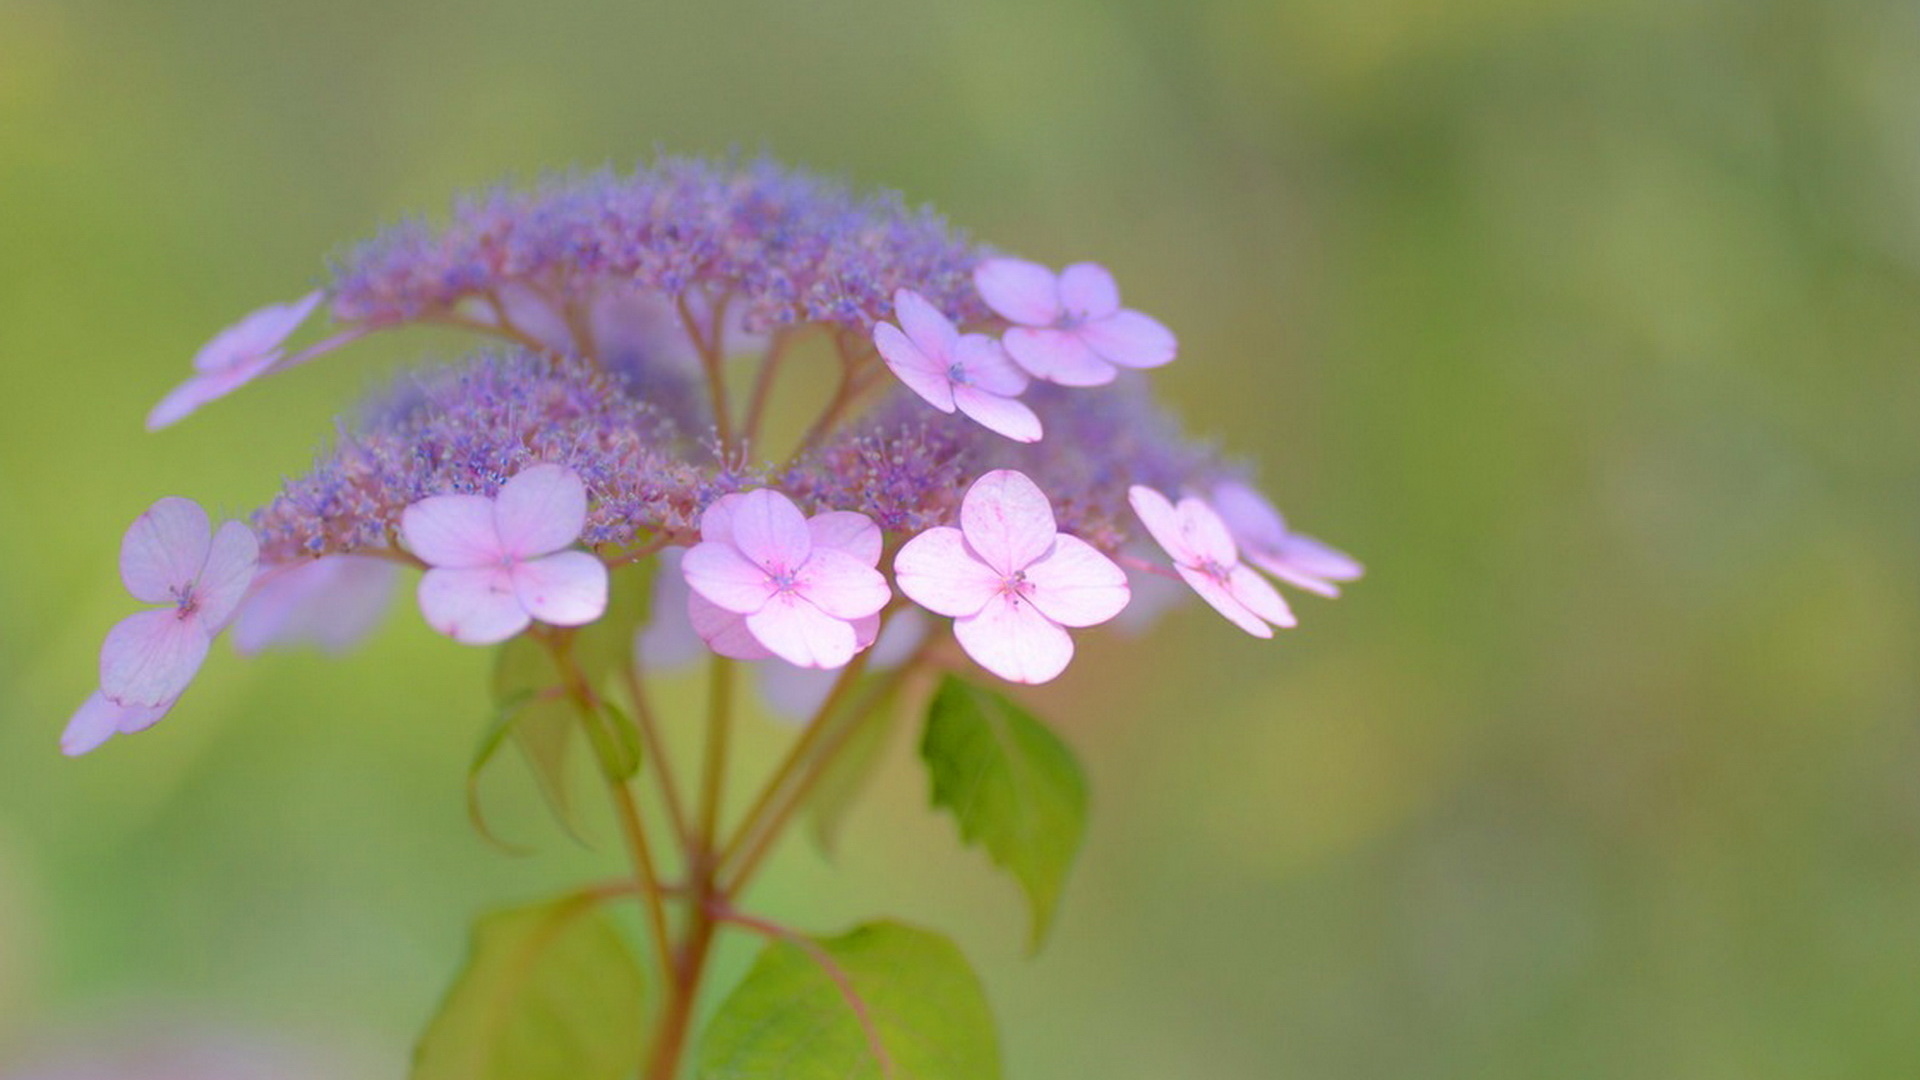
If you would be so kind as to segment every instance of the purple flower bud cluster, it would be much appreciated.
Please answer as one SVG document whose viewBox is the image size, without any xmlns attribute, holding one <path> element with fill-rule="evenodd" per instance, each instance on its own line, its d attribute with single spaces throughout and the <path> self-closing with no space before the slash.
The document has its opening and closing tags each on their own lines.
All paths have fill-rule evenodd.
<svg viewBox="0 0 1920 1080">
<path fill-rule="evenodd" d="M 910 286 L 968 322 L 990 315 L 973 288 L 971 272 L 983 253 L 929 210 L 910 208 L 895 194 L 857 195 L 838 183 L 762 159 L 742 165 L 669 157 L 624 177 L 607 170 L 551 178 L 527 193 L 501 189 L 458 201 L 444 227 L 406 221 L 338 259 L 329 291 L 336 320 L 384 324 L 451 312 L 464 303 L 518 283 L 573 301 L 587 301 L 602 287 L 639 288 L 670 297 L 697 291 L 729 296 L 753 332 L 810 321 L 837 324 L 863 333 L 889 311 L 895 289 Z"/>
<path fill-rule="evenodd" d="M 253 518 L 265 557 L 270 562 L 326 555 L 392 550 L 404 508 L 429 496 L 455 494 L 495 495 L 507 480 L 533 464 L 559 464 L 572 469 L 586 484 L 594 499 L 582 537 L 590 544 L 625 542 L 641 531 L 692 532 L 702 506 L 737 486 L 740 480 L 717 469 L 701 446 L 685 437 L 660 411 L 633 396 L 626 381 L 578 357 L 559 360 L 524 352 L 488 356 L 406 379 L 389 397 L 371 407 L 360 429 L 342 434 L 336 447 Z"/>
</svg>

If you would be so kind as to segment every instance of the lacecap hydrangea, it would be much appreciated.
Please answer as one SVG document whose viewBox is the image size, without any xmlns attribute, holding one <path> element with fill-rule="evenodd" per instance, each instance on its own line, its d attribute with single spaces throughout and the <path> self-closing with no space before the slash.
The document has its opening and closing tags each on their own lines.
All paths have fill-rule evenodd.
<svg viewBox="0 0 1920 1080">
<path fill-rule="evenodd" d="M 554 660 L 547 691 L 593 709 L 624 694 L 620 729 L 649 740 L 646 679 L 700 659 L 761 664 L 770 705 L 821 720 L 847 703 L 857 675 L 907 669 L 984 673 L 1013 683 L 1047 683 L 1070 667 L 1077 633 L 1126 615 L 1135 626 L 1184 590 L 1259 638 L 1296 621 L 1273 581 L 1331 597 L 1362 568 L 1340 551 L 1293 531 L 1240 465 L 1185 433 L 1148 390 L 1149 371 L 1182 359 L 1176 335 L 1093 261 L 1051 267 L 978 244 L 929 211 L 774 164 L 667 159 L 628 174 L 601 172 L 553 178 L 529 190 L 497 189 L 456 203 L 443 224 L 408 221 L 346 251 L 314 291 L 249 313 L 198 352 L 189 378 L 151 410 L 148 428 L 168 427 L 254 382 L 339 353 L 360 339 L 423 323 L 472 333 L 470 356 L 405 374 L 341 425 L 330 447 L 247 520 L 215 524 L 190 499 L 162 498 L 126 532 L 119 569 L 131 595 L 154 606 L 116 625 L 101 650 L 99 687 L 69 722 L 62 745 L 72 755 L 156 723 L 186 691 L 215 638 L 231 627 L 243 652 L 299 642 L 343 650 L 380 620 L 389 594 L 410 582 L 426 623 L 465 645 L 535 642 Z M 669 790 L 694 892 L 731 897 L 723 868 L 756 861 L 766 841 L 747 827 L 727 846 Z M 797 437 L 768 434 L 786 392 L 823 404 Z M 574 665 L 571 643 L 592 633 L 618 640 L 611 668 Z"/>
</svg>

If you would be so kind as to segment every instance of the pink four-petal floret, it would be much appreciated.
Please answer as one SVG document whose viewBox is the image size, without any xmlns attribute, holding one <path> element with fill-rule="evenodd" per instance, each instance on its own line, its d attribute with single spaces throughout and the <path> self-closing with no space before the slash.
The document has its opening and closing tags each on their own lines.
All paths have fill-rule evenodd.
<svg viewBox="0 0 1920 1080">
<path fill-rule="evenodd" d="M 1040 440 L 1043 429 L 1036 413 L 1015 398 L 1027 388 L 1029 377 L 1006 356 L 999 343 L 982 334 L 961 334 L 950 319 L 919 294 L 903 288 L 895 294 L 895 315 L 901 325 L 882 322 L 874 327 L 874 343 L 886 364 L 910 389 L 944 413 L 961 412 L 991 430 L 1021 443 Z"/>
<path fill-rule="evenodd" d="M 702 541 L 684 554 L 680 566 L 692 593 L 688 610 L 697 631 L 717 653 L 747 660 L 773 655 L 801 667 L 837 668 L 872 642 L 878 615 L 892 594 L 875 565 L 881 551 L 880 531 L 865 516 L 840 510 L 806 518 L 786 495 L 767 488 L 718 499 L 702 516 Z"/>
<path fill-rule="evenodd" d="M 1137 484 L 1129 489 L 1129 502 L 1149 532 L 1173 560 L 1175 571 L 1209 604 L 1246 632 L 1262 638 L 1272 637 L 1272 626 L 1291 627 L 1297 622 L 1283 598 L 1264 578 L 1240 561 L 1240 554 L 1228 527 L 1215 510 L 1200 498 L 1185 497 L 1176 506 L 1158 491 Z"/>
<path fill-rule="evenodd" d="M 322 301 L 324 293 L 316 291 L 293 302 L 271 304 L 252 312 L 218 334 L 197 352 L 193 364 L 196 374 L 161 400 L 148 415 L 145 426 L 151 431 L 171 425 L 210 401 L 226 395 L 272 369 L 283 358 L 282 345 Z"/>
<path fill-rule="evenodd" d="M 1365 570 L 1354 558 L 1312 537 L 1290 531 L 1279 511 L 1257 491 L 1243 482 L 1229 480 L 1215 484 L 1207 500 L 1227 526 L 1245 559 L 1281 580 L 1328 597 L 1339 596 L 1338 582 L 1357 580 Z"/>
<path fill-rule="evenodd" d="M 100 689 L 74 714 L 62 736 L 62 749 L 71 756 L 88 752 L 114 734 L 140 730 L 160 720 L 185 690 L 208 654 L 212 639 L 227 625 L 248 589 L 258 562 L 258 542 L 246 525 L 229 520 L 215 532 L 205 511 L 190 499 L 171 497 L 160 500 L 133 522 L 123 539 L 119 566 L 124 585 L 137 600 L 167 606 L 129 616 L 110 630 L 100 653 Z"/>
<path fill-rule="evenodd" d="M 1118 367 L 1151 368 L 1170 362 L 1178 352 L 1176 338 L 1163 324 L 1139 312 L 1121 307 L 1118 289 L 1109 271 L 1095 263 L 1073 263 L 1056 275 L 1044 265 L 1016 258 L 996 257 L 980 262 L 974 273 L 976 288 L 991 309 L 1014 324 L 1002 337 L 1007 354 L 1033 377 L 1067 386 L 1099 386 L 1114 381 Z"/>
<path fill-rule="evenodd" d="M 607 567 L 591 553 L 568 549 L 579 537 L 586 519 L 587 492 L 578 475 L 564 465 L 546 464 L 526 468 L 503 484 L 496 498 L 466 494 L 431 496 L 405 508 L 400 529 L 410 551 L 430 565 L 418 588 L 418 600 L 429 625 L 465 644 L 493 644 L 518 634 L 534 620 L 561 626 L 583 625 L 599 618 L 606 608 L 608 581 Z"/>
<path fill-rule="evenodd" d="M 938 525 L 909 540 L 894 561 L 895 575 L 903 594 L 933 612 L 955 618 L 954 635 L 971 658 L 996 675 L 1017 683 L 1042 683 L 1057 677 L 1070 662 L 1075 647 L 1065 628 L 1091 626 L 1111 619 L 1127 605 L 1130 594 L 1124 570 L 1083 540 L 1058 531 L 1049 500 L 1027 475 L 1004 469 L 986 473 L 971 486 L 962 502 L 959 528 Z"/>
</svg>

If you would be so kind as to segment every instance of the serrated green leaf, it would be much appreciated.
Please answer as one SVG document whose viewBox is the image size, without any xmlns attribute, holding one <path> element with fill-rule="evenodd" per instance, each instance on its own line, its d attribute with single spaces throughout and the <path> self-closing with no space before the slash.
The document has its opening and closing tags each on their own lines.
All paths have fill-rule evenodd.
<svg viewBox="0 0 1920 1080">
<path fill-rule="evenodd" d="M 1018 879 L 1028 897 L 1032 918 L 1029 947 L 1037 951 L 1050 925 L 1069 868 L 1085 833 L 1088 797 L 1082 772 L 1070 749 L 1036 718 L 1002 695 L 949 676 L 943 680 L 929 708 L 921 752 L 932 776 L 932 805 L 949 809 L 955 815 L 965 844 L 984 844 L 993 861 Z"/>
<path fill-rule="evenodd" d="M 893 921 L 868 923 L 838 938 L 772 942 L 708 1024 L 700 1039 L 696 1074 L 699 1080 L 995 1080 L 1002 1075 L 996 1034 L 979 981 L 955 946 L 941 935 Z"/>
<path fill-rule="evenodd" d="M 883 761 L 899 718 L 899 709 L 895 694 L 889 693 L 871 704 L 868 713 L 854 719 L 859 726 L 823 772 L 808 801 L 805 814 L 809 831 L 818 847 L 830 857 L 834 854 L 840 829 L 849 813 Z M 887 678 L 883 676 L 868 676 L 876 685 Z"/>
<path fill-rule="evenodd" d="M 475 925 L 468 959 L 416 1047 L 410 1078 L 414 1080 L 625 1080 L 637 1072 L 643 1052 L 647 993 L 641 968 L 613 922 L 592 896 L 574 896 L 488 914 Z"/>
</svg>

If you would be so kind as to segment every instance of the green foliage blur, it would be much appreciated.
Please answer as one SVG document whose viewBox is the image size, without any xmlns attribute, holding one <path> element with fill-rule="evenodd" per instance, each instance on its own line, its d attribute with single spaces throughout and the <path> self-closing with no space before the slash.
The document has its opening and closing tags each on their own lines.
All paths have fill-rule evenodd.
<svg viewBox="0 0 1920 1080">
<path fill-rule="evenodd" d="M 465 820 L 463 770 L 486 721 L 488 655 L 434 637 L 409 607 L 355 655 L 216 656 L 167 722 L 75 762 L 57 755 L 58 730 L 92 688 L 99 638 L 132 607 L 114 573 L 121 530 L 157 496 L 180 493 L 239 515 L 300 470 L 361 393 L 453 339 L 392 334 L 247 390 L 156 436 L 140 420 L 210 334 L 257 305 L 301 294 L 336 247 L 494 181 L 673 152 L 762 152 L 932 203 L 989 242 L 1053 263 L 1093 257 L 1182 338 L 1183 358 L 1156 379 L 1190 424 L 1248 456 L 1295 525 L 1359 554 L 1370 574 L 1337 603 L 1298 595 L 1302 627 L 1262 644 L 1193 604 L 1141 639 L 1090 633 L 1070 675 L 1026 699 L 1083 757 L 1093 798 L 1089 834 L 1046 951 L 1028 961 L 1021 897 L 933 811 L 907 735 L 828 864 L 797 836 L 756 893 L 758 910 L 828 935 L 880 913 L 952 932 L 982 972 L 1014 1078 L 1728 1077 L 1894 1076 L 1920 1073 L 1920 67 L 1920 6 L 1888 0 L 1035 0 L 626 3 L 0 0 L 0 1076 L 28 1076 L 35 1062 L 197 1037 L 276 1048 L 319 1078 L 393 1077 L 455 968 L 475 914 L 619 871 L 614 833 L 589 819 L 585 849 L 552 826 L 516 762 L 488 778 L 495 826 L 535 855 L 490 848 Z M 764 767 L 788 731 L 754 723 L 745 750 Z M 746 970 L 752 942 L 728 952 L 717 986 Z"/>
</svg>

